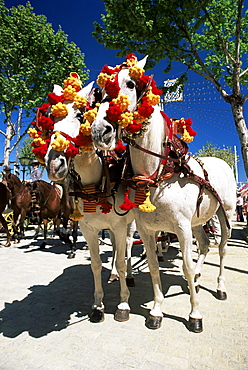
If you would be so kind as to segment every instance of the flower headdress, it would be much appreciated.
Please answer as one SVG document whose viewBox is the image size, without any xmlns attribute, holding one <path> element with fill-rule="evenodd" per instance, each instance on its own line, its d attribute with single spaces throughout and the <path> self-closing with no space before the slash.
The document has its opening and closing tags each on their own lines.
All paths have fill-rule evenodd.
<svg viewBox="0 0 248 370">
<path fill-rule="evenodd" d="M 91 124 L 95 118 L 97 113 L 97 108 L 92 109 L 87 101 L 87 99 L 79 94 L 82 83 L 78 74 L 73 71 L 65 81 L 61 96 L 53 92 L 48 94 L 48 104 L 44 103 L 38 110 L 36 118 L 36 122 L 32 122 L 34 128 L 29 129 L 28 134 L 33 138 L 33 142 L 31 144 L 33 147 L 33 152 L 41 164 L 44 164 L 44 160 L 54 129 L 54 124 L 56 119 L 64 117 L 68 114 L 68 108 L 65 102 L 74 102 L 74 107 L 83 111 L 84 123 L 81 124 L 79 134 L 74 138 L 65 135 L 61 136 L 58 131 L 55 134 L 55 138 L 51 144 L 53 149 L 59 151 L 64 151 L 66 156 L 73 157 L 80 152 L 85 152 L 92 151 L 93 147 L 91 135 Z M 51 116 L 47 114 L 49 109 L 51 109 Z"/>
</svg>

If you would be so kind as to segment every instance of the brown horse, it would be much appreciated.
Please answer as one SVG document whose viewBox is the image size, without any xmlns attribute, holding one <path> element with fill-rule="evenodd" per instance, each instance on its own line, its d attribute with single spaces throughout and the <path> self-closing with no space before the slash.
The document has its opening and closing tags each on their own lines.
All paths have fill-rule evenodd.
<svg viewBox="0 0 248 370">
<path fill-rule="evenodd" d="M 2 224 L 3 228 L 4 228 L 7 235 L 7 241 L 5 245 L 3 246 L 8 247 L 11 245 L 11 237 L 6 220 L 5 219 L 2 214 L 5 209 L 7 204 L 8 204 L 10 197 L 10 192 L 6 186 L 5 187 L 4 183 L 0 182 L 0 195 L 1 193 L 0 202 L 0 221 Z"/>
<path fill-rule="evenodd" d="M 68 258 L 73 258 L 75 255 L 75 246 L 77 238 L 77 224 L 73 225 L 73 244 L 72 244 L 66 231 L 67 226 L 69 218 L 69 215 L 73 212 L 73 208 L 69 201 L 68 194 L 64 185 L 57 186 L 56 184 L 51 184 L 42 180 L 38 180 L 32 184 L 32 194 L 35 194 L 37 203 L 39 204 L 39 222 L 38 229 L 36 233 L 37 238 L 42 221 L 44 225 L 44 240 L 39 248 L 44 249 L 47 243 L 47 227 L 49 219 L 53 219 L 54 226 L 55 232 L 64 242 L 70 243 L 71 249 L 69 253 Z M 60 232 L 60 226 L 62 220 L 63 230 L 64 231 Z M 62 198 L 61 195 L 61 189 L 62 191 Z"/>
<path fill-rule="evenodd" d="M 12 174 L 7 170 L 4 174 L 4 179 L 11 194 L 11 201 L 10 205 L 13 210 L 13 222 L 12 226 L 14 234 L 13 235 L 13 241 L 17 238 L 17 242 L 20 242 L 21 237 L 24 237 L 24 228 L 23 224 L 26 214 L 30 207 L 31 201 L 31 195 L 28 187 L 20 181 L 20 180 L 16 175 Z"/>
</svg>

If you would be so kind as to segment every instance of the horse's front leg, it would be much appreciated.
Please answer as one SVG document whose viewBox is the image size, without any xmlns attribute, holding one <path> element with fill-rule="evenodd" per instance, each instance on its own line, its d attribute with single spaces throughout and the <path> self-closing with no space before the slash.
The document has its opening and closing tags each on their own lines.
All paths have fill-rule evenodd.
<svg viewBox="0 0 248 370">
<path fill-rule="evenodd" d="M 183 262 L 183 269 L 184 275 L 188 283 L 190 294 L 191 311 L 189 315 L 188 329 L 193 332 L 198 333 L 202 332 L 203 328 L 202 327 L 202 316 L 199 310 L 199 302 L 197 294 L 195 287 L 195 268 L 194 263 L 192 257 L 192 236 L 191 225 L 186 226 L 178 228 L 177 234 L 182 254 Z"/>
<path fill-rule="evenodd" d="M 118 305 L 117 310 L 115 314 L 115 320 L 120 321 L 127 321 L 129 318 L 130 308 L 128 303 L 130 294 L 129 290 L 127 286 L 126 277 L 126 273 L 127 267 L 125 259 L 126 253 L 126 240 L 127 232 L 126 225 L 121 225 L 123 226 L 119 228 L 115 234 L 116 248 L 116 267 L 118 274 L 120 282 L 120 302 Z"/>
<path fill-rule="evenodd" d="M 116 244 L 115 237 L 114 233 L 110 230 L 109 231 L 110 239 L 112 246 L 113 249 L 112 254 L 112 259 L 111 272 L 109 277 L 108 282 L 111 283 L 118 280 L 119 279 L 116 264 L 116 260 L 117 256 L 116 249 Z"/>
<path fill-rule="evenodd" d="M 138 231 L 144 244 L 146 252 L 148 263 L 152 281 L 154 294 L 154 304 L 146 321 L 146 326 L 150 329 L 157 329 L 161 327 L 163 315 L 161 308 L 164 299 L 161 282 L 159 268 L 159 264 L 157 256 L 156 249 L 155 233 L 153 232 L 148 233 L 148 231 L 144 229 L 144 230 L 137 224 Z"/>
<path fill-rule="evenodd" d="M 67 258 L 71 259 L 76 257 L 76 244 L 78 236 L 78 221 L 71 221 L 73 222 L 72 227 L 72 240 L 73 238 L 72 244 L 69 238 L 70 246 L 70 251 Z"/>
<path fill-rule="evenodd" d="M 44 233 L 44 240 L 41 245 L 40 248 L 41 249 L 45 249 L 45 247 L 47 243 L 47 233 L 48 219 L 43 219 Z"/>
<path fill-rule="evenodd" d="M 7 237 L 7 241 L 5 245 L 3 246 L 7 247 L 10 247 L 11 243 L 11 235 L 9 230 L 8 227 L 7 223 L 4 217 L 0 214 L 0 221 L 2 224 L 6 232 Z"/>
<path fill-rule="evenodd" d="M 83 221 L 79 221 L 80 228 L 85 238 L 88 245 L 90 251 L 91 263 L 91 267 L 94 279 L 94 302 L 92 306 L 92 311 L 90 315 L 90 321 L 95 323 L 104 321 L 104 308 L 103 299 L 104 293 L 103 293 L 101 273 L 102 269 L 102 262 L 100 256 L 99 250 L 98 235 L 98 231 L 87 227 Z"/>
</svg>

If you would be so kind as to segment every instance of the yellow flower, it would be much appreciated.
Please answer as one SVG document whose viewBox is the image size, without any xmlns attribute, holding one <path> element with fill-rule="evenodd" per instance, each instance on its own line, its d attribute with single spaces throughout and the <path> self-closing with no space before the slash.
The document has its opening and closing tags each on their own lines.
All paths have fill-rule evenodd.
<svg viewBox="0 0 248 370">
<path fill-rule="evenodd" d="M 74 98 L 74 106 L 77 108 L 81 108 L 86 107 L 87 101 L 88 100 L 84 97 L 77 94 L 76 94 Z"/>
<path fill-rule="evenodd" d="M 116 122 L 122 126 L 122 127 L 126 127 L 131 124 L 133 123 L 133 113 L 130 112 L 126 112 L 121 114 L 121 119 Z"/>
<path fill-rule="evenodd" d="M 68 139 L 67 141 L 64 137 L 61 136 L 59 132 L 56 132 L 55 134 L 55 138 L 53 142 L 51 143 L 52 149 L 54 149 L 56 151 L 63 151 L 67 149 L 70 143 Z"/>
<path fill-rule="evenodd" d="M 62 117 L 68 114 L 68 109 L 66 105 L 60 102 L 54 105 L 52 105 L 51 110 L 52 115 L 56 117 Z"/>
<path fill-rule="evenodd" d="M 33 142 L 35 145 L 36 146 L 38 147 L 46 143 L 45 139 L 44 141 L 42 137 L 38 137 L 34 139 Z"/>
<path fill-rule="evenodd" d="M 34 128 L 29 128 L 28 132 L 27 132 L 30 137 L 34 138 L 38 138 L 39 136 L 39 135 L 36 129 Z"/>
<path fill-rule="evenodd" d="M 151 90 L 151 87 L 146 95 L 147 100 L 148 104 L 151 104 L 149 105 L 153 106 L 157 105 L 160 101 L 160 96 L 158 95 L 153 94 Z"/>
<path fill-rule="evenodd" d="M 132 79 L 137 80 L 138 80 L 142 77 L 144 73 L 144 69 L 138 66 L 133 66 L 129 68 L 129 75 Z"/>
<path fill-rule="evenodd" d="M 126 109 L 127 111 L 128 106 L 130 105 L 130 101 L 127 95 L 122 94 L 118 94 L 118 97 L 114 99 L 113 98 L 113 103 L 118 106 L 121 110 L 123 113 Z"/>
<path fill-rule="evenodd" d="M 101 88 L 105 87 L 107 81 L 112 78 L 112 75 L 107 75 L 109 74 L 103 73 L 102 72 L 98 75 L 96 83 L 101 87 L 103 87 Z"/>
<path fill-rule="evenodd" d="M 76 72 L 71 72 L 69 77 L 65 80 L 64 81 L 64 89 L 68 87 L 70 85 L 74 88 L 75 88 L 76 91 L 79 91 L 81 88 L 82 83 L 79 77 Z"/>
<path fill-rule="evenodd" d="M 85 123 L 80 125 L 80 127 L 79 131 L 85 135 L 86 136 L 90 136 L 91 134 L 91 126 L 89 122 L 87 120 Z"/>
<path fill-rule="evenodd" d="M 66 100 L 74 100 L 76 93 L 76 92 L 75 88 L 70 85 L 64 89 L 63 92 L 64 96 Z"/>
<path fill-rule="evenodd" d="M 95 108 L 84 113 L 84 118 L 90 123 L 91 123 L 95 120 L 97 113 L 98 109 L 96 106 Z"/>
</svg>

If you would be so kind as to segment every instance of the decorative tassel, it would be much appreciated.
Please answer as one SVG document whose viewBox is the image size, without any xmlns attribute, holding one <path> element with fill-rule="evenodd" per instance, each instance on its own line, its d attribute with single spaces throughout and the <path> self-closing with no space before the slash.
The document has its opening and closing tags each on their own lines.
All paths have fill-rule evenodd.
<svg viewBox="0 0 248 370">
<path fill-rule="evenodd" d="M 84 217 L 80 212 L 78 208 L 78 201 L 76 200 L 74 201 L 75 207 L 74 211 L 69 217 L 70 219 L 74 221 L 78 221 L 82 219 Z"/>
<path fill-rule="evenodd" d="M 98 203 L 99 206 L 100 204 L 100 209 L 102 213 L 106 214 L 110 212 L 112 208 L 112 205 L 107 201 L 108 202 Z"/>
<path fill-rule="evenodd" d="M 129 199 L 128 194 L 130 193 L 130 189 L 127 189 L 124 193 L 124 201 L 119 207 L 121 210 L 126 211 L 130 210 L 135 207 L 136 207 L 136 204 L 135 204 Z"/>
<path fill-rule="evenodd" d="M 183 133 L 182 140 L 187 143 L 189 143 L 193 141 L 194 137 L 189 135 L 189 134 L 186 128 L 186 125 L 184 125 L 183 128 L 184 132 Z"/>
<path fill-rule="evenodd" d="M 149 188 L 148 190 L 144 190 L 146 198 L 143 204 L 139 205 L 138 207 L 141 211 L 146 212 L 153 212 L 156 208 L 150 201 L 150 193 Z"/>
</svg>

